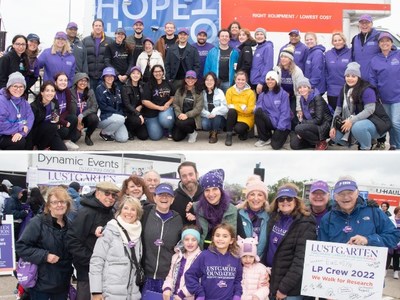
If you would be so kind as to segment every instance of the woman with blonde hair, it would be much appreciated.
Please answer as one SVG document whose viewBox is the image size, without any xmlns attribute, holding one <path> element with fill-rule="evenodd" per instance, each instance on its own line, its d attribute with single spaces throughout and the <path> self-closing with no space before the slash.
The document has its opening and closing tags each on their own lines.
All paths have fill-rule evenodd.
<svg viewBox="0 0 400 300">
<path fill-rule="evenodd" d="M 70 283 L 71 276 L 73 271 L 72 262 L 72 257 L 67 248 L 67 231 L 70 224 L 66 216 L 71 209 L 72 201 L 66 190 L 61 187 L 54 187 L 49 190 L 47 196 L 47 200 L 44 207 L 44 213 L 36 216 L 30 221 L 19 239 L 16 243 L 16 251 L 18 255 L 26 261 L 36 264 L 38 267 L 38 275 L 36 285 L 30 289 L 31 299 L 67 299 Z"/>
<path fill-rule="evenodd" d="M 309 49 L 308 53 L 305 67 L 304 72 L 304 76 L 308 78 L 310 81 L 312 88 L 315 89 L 322 95 L 326 92 L 325 71 L 325 46 L 318 44 L 317 35 L 313 32 L 307 32 L 305 35 L 305 44 Z"/>
<path fill-rule="evenodd" d="M 258 241 L 257 250 L 257 254 L 260 258 L 263 256 L 266 244 L 267 228 L 267 224 L 269 219 L 268 210 L 269 212 L 268 191 L 264 181 L 263 183 L 259 177 L 257 178 L 249 179 L 246 188 L 246 196 L 245 201 L 239 204 L 237 208 L 242 220 L 245 233 L 245 238 L 250 238 L 257 236 Z"/>
<path fill-rule="evenodd" d="M 53 47 L 45 49 L 42 53 L 38 58 L 38 64 L 40 68 L 44 68 L 44 81 L 48 80 L 53 81 L 57 73 L 63 72 L 67 75 L 68 79 L 68 87 L 72 87 L 72 81 L 74 77 L 76 66 L 75 62 L 75 58 L 72 52 L 69 42 L 67 42 L 68 38 L 66 32 L 57 32 L 54 38 Z"/>
<path fill-rule="evenodd" d="M 264 260 L 267 267 L 271 267 L 270 286 L 270 295 L 275 299 L 286 299 L 291 300 L 304 299 L 300 296 L 301 290 L 302 277 L 306 240 L 316 240 L 316 222 L 314 218 L 308 210 L 301 198 L 297 196 L 299 192 L 299 188 L 295 184 L 287 183 L 278 188 L 277 195 L 271 205 L 270 214 L 270 218 L 268 223 L 267 240 L 267 245 Z"/>
</svg>

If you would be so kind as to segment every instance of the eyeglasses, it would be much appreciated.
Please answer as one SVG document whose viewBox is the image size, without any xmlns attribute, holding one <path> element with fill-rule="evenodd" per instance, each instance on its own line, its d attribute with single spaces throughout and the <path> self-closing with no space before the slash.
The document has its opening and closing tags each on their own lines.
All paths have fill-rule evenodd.
<svg viewBox="0 0 400 300">
<path fill-rule="evenodd" d="M 295 199 L 292 197 L 281 197 L 277 199 L 278 203 L 284 203 L 282 202 L 286 201 L 290 203 Z"/>
<path fill-rule="evenodd" d="M 57 201 L 58 200 L 54 201 L 50 201 L 50 203 L 52 206 L 63 205 L 61 206 L 67 205 L 67 201 L 61 200 Z"/>
<path fill-rule="evenodd" d="M 118 198 L 118 194 L 113 192 L 107 191 L 103 191 L 104 195 L 108 197 L 109 196 L 110 196 L 111 194 L 112 198 L 116 199 Z"/>
<path fill-rule="evenodd" d="M 24 90 L 25 88 L 25 86 L 21 85 L 11 85 L 11 88 L 15 89 Z"/>
<path fill-rule="evenodd" d="M 86 79 L 82 79 L 77 82 L 79 83 L 88 83 L 88 80 Z"/>
<path fill-rule="evenodd" d="M 26 45 L 26 43 L 14 43 L 15 46 L 21 47 L 25 47 Z"/>
</svg>

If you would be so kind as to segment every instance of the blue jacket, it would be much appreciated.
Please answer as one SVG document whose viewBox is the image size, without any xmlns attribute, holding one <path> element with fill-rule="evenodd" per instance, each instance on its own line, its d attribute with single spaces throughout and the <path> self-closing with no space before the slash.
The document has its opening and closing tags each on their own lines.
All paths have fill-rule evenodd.
<svg viewBox="0 0 400 300">
<path fill-rule="evenodd" d="M 3 213 L 4 215 L 9 214 L 13 215 L 14 220 L 20 219 L 24 219 L 27 215 L 28 214 L 26 210 L 24 210 L 24 208 L 21 202 L 18 198 L 19 193 L 23 191 L 23 189 L 22 188 L 18 186 L 14 186 L 11 191 L 10 197 L 5 199 L 4 202 L 4 209 Z"/>
<path fill-rule="evenodd" d="M 291 113 L 290 106 L 289 97 L 288 93 L 281 88 L 280 93 L 276 94 L 270 91 L 266 93 L 264 92 L 259 95 L 256 105 L 256 109 L 261 108 L 264 113 L 268 115 L 271 121 L 274 128 L 281 130 L 291 130 Z"/>
<path fill-rule="evenodd" d="M 242 265 L 240 259 L 234 256 L 229 252 L 222 254 L 216 250 L 207 249 L 202 252 L 192 264 L 185 274 L 185 278 L 186 286 L 189 292 L 194 295 L 196 299 L 219 300 L 235 299 L 240 299 L 242 292 L 242 288 L 241 284 L 242 278 Z"/>
<path fill-rule="evenodd" d="M 71 221 L 73 221 L 77 215 L 80 208 L 81 207 L 80 202 L 80 195 L 74 188 L 70 187 L 68 187 L 67 191 L 69 195 L 72 199 L 73 200 L 73 204 L 70 211 L 67 215 L 68 219 Z"/>
<path fill-rule="evenodd" d="M 327 91 L 328 96 L 332 96 L 337 97 L 345 83 L 344 74 L 348 63 L 351 62 L 351 49 L 346 46 L 343 48 L 338 55 L 337 51 L 333 48 L 325 53 L 325 75 Z"/>
<path fill-rule="evenodd" d="M 105 120 L 113 114 L 124 115 L 123 110 L 123 106 L 120 89 L 116 84 L 115 87 L 115 94 L 112 94 L 106 87 L 103 81 L 97 87 L 95 93 L 99 108 L 101 111 L 100 119 Z"/>
<path fill-rule="evenodd" d="M 68 79 L 68 87 L 71 87 L 72 85 L 76 67 L 75 62 L 75 58 L 73 54 L 68 52 L 63 55 L 59 52 L 57 52 L 54 54 L 51 53 L 52 48 L 46 48 L 38 58 L 38 64 L 40 68 L 44 67 L 44 76 L 43 81 L 49 80 L 54 82 L 54 78 L 57 73 L 63 72 L 67 75 Z"/>
<path fill-rule="evenodd" d="M 257 217 L 261 219 L 261 223 L 258 243 L 257 248 L 257 254 L 260 258 L 264 255 L 264 251 L 267 243 L 266 236 L 267 238 L 267 226 L 269 218 L 268 214 L 265 210 L 261 210 L 261 211 L 257 213 Z M 246 237 L 253 237 L 253 225 L 248 214 L 245 209 L 241 209 L 240 208 L 239 213 L 241 216 Z"/>
<path fill-rule="evenodd" d="M 305 70 L 305 66 L 309 50 L 307 46 L 303 43 L 302 42 L 298 42 L 295 46 L 294 59 L 295 64 L 304 72 Z M 285 45 L 280 49 L 280 53 L 281 53 L 283 49 L 292 44 L 289 43 Z"/>
<path fill-rule="evenodd" d="M 219 66 L 220 52 L 220 48 L 218 47 L 213 47 L 215 48 L 211 49 L 207 55 L 205 63 L 203 76 L 207 74 L 207 73 L 211 71 L 215 73 L 218 79 L 219 75 Z M 238 51 L 235 49 L 233 49 L 230 55 L 229 66 L 229 79 L 230 85 L 233 85 L 234 77 L 235 73 L 234 64 L 237 63 L 239 55 Z"/>
<path fill-rule="evenodd" d="M 318 235 L 318 239 L 322 241 L 346 243 L 355 235 L 361 235 L 367 238 L 368 242 L 368 246 L 375 246 L 393 248 L 396 246 L 400 239 L 400 233 L 391 221 L 379 208 L 367 206 L 363 198 L 359 196 L 357 202 L 355 209 L 349 214 L 342 212 L 337 204 L 322 218 L 319 229 Z"/>
<path fill-rule="evenodd" d="M 258 44 L 255 51 L 253 56 L 252 65 L 250 73 L 250 80 L 251 84 L 255 85 L 260 84 L 265 84 L 265 77 L 268 71 L 272 70 L 273 67 L 274 49 L 273 43 L 269 41 L 265 41 L 264 43 Z"/>
<path fill-rule="evenodd" d="M 326 92 L 325 73 L 325 57 L 324 53 L 325 51 L 325 47 L 321 45 L 317 45 L 310 49 L 308 54 L 305 67 L 304 76 L 308 78 L 313 88 L 317 88 L 320 93 L 323 94 Z"/>
<path fill-rule="evenodd" d="M 34 115 L 30 105 L 26 99 L 22 97 L 16 98 L 12 96 L 11 99 L 7 99 L 6 88 L 0 89 L 0 135 L 12 135 L 16 133 L 22 134 L 25 138 L 27 135 L 23 130 L 23 126 L 27 126 L 29 130 L 28 133 L 32 128 L 34 121 Z M 17 109 L 18 109 L 21 115 L 20 122 L 18 121 L 17 114 L 18 116 Z"/>
<path fill-rule="evenodd" d="M 355 36 L 352 41 L 352 60 L 360 64 L 361 76 L 364 79 L 368 81 L 370 64 L 371 60 L 376 54 L 380 53 L 380 49 L 378 43 L 378 39 L 380 32 L 373 28 L 371 32 L 368 35 L 366 41 L 363 46 L 361 43 L 361 40 L 363 37 L 361 33 Z"/>
<path fill-rule="evenodd" d="M 392 104 L 400 102 L 400 50 L 391 50 L 386 58 L 382 53 L 380 53 L 373 57 L 370 65 L 369 82 L 378 89 L 382 102 L 386 104 Z"/>
</svg>

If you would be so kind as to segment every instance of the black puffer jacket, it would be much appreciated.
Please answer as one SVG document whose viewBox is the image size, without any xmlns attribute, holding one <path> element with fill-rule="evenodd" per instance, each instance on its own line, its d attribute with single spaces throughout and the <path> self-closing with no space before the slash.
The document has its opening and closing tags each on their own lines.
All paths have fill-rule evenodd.
<svg viewBox="0 0 400 300">
<path fill-rule="evenodd" d="M 244 42 L 238 47 L 240 51 L 236 69 L 236 72 L 240 70 L 245 71 L 248 76 L 248 79 L 250 79 L 250 72 L 252 65 L 253 55 L 253 51 L 252 47 L 256 46 L 257 45 L 256 41 L 252 40 L 247 40 Z"/>
<path fill-rule="evenodd" d="M 274 256 L 270 279 L 270 295 L 275 297 L 278 290 L 282 293 L 288 296 L 293 296 L 300 295 L 306 242 L 308 240 L 316 240 L 316 222 L 313 216 L 306 216 L 300 215 L 295 217 L 286 234 L 281 241 Z M 266 249 L 268 249 L 269 236 L 276 219 L 276 213 L 272 213 L 268 222 L 267 241 L 267 245 Z"/>
<path fill-rule="evenodd" d="M 16 253 L 25 260 L 38 265 L 38 277 L 35 289 L 42 292 L 57 293 L 61 293 L 68 290 L 70 283 L 70 279 L 73 271 L 72 262 L 72 257 L 67 248 L 67 230 L 70 225 L 68 219 L 64 217 L 65 226 L 61 228 L 50 214 L 40 214 L 33 218 L 26 227 L 21 237 L 16 243 Z M 58 255 L 59 261 L 54 264 L 47 263 L 47 257 L 48 253 Z"/>
<path fill-rule="evenodd" d="M 95 235 L 95 231 L 98 226 L 105 226 L 113 217 L 112 207 L 106 207 L 94 196 L 95 192 L 82 196 L 80 204 L 81 208 L 68 231 L 68 248 L 73 256 L 73 262 L 77 272 L 77 279 L 80 281 L 89 281 L 88 275 L 90 259 L 97 239 Z"/>
<path fill-rule="evenodd" d="M 96 56 L 96 51 L 95 40 L 92 34 L 84 38 L 82 42 L 87 52 L 88 75 L 92 79 L 98 79 L 101 77 L 103 69 L 105 68 L 105 52 L 106 46 L 112 42 L 111 38 L 104 35 L 102 39 L 99 47 L 98 56 Z"/>
</svg>

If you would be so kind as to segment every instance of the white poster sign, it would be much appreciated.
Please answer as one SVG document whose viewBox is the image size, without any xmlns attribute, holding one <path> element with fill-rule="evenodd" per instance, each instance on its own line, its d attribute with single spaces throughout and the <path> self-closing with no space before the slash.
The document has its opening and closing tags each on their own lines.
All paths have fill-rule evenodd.
<svg viewBox="0 0 400 300">
<path fill-rule="evenodd" d="M 387 252 L 387 248 L 382 247 L 362 246 L 316 241 L 307 241 L 302 282 L 302 295 L 344 300 L 351 299 L 369 299 L 373 300 L 382 298 Z"/>
</svg>

